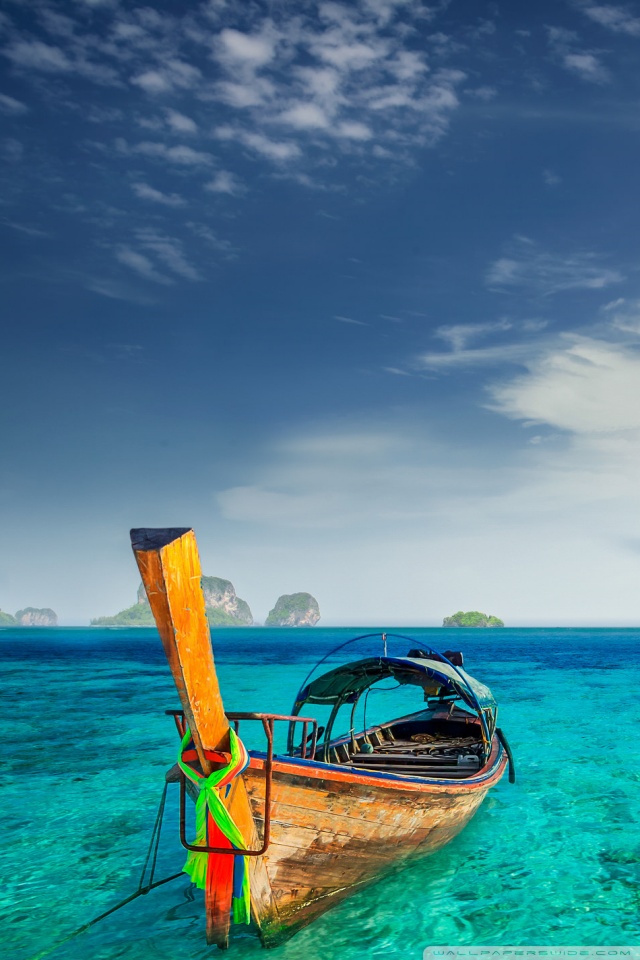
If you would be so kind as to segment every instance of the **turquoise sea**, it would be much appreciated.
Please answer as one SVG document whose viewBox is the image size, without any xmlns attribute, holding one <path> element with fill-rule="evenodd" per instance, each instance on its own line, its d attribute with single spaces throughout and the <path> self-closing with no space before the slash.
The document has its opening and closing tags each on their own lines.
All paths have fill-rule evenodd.
<svg viewBox="0 0 640 960">
<path fill-rule="evenodd" d="M 500 720 L 516 755 L 518 780 L 514 787 L 504 778 L 463 833 L 445 849 L 361 891 L 273 953 L 282 960 L 420 959 L 426 945 L 640 945 L 640 630 L 568 629 L 443 630 L 402 628 L 417 644 L 464 650 L 466 669 L 491 687 L 500 705 Z M 0 783 L 0 937 L 2 960 L 29 960 L 130 893 L 137 887 L 167 768 L 175 761 L 178 736 L 164 709 L 179 706 L 159 640 L 152 629 L 0 629 L 0 667 L 4 697 Z M 316 628 L 312 630 L 218 629 L 213 638 L 226 709 L 287 712 L 310 666 L 332 646 L 364 630 Z M 186 960 L 217 955 L 204 942 L 201 896 L 184 877 L 150 892 L 51 954 L 56 959 Z M 177 786 L 169 790 L 156 877 L 179 871 L 184 858 L 177 836 Z M 251 960 L 264 954 L 243 929 L 235 938 L 229 956 Z M 382 711 L 382 699 L 371 698 L 368 711 Z"/>
</svg>

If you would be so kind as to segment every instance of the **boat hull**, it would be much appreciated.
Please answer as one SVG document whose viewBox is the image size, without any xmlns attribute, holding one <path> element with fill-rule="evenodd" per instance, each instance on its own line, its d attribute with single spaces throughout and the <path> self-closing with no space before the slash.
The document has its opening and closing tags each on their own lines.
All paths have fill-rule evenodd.
<svg viewBox="0 0 640 960">
<path fill-rule="evenodd" d="M 253 914 L 264 946 L 276 946 L 364 885 L 374 881 L 402 862 L 435 852 L 457 835 L 476 812 L 489 789 L 502 777 L 508 759 L 496 739 L 487 765 L 473 778 L 452 781 L 404 777 L 291 758 L 275 758 L 273 765 L 270 840 L 267 853 L 251 860 Z M 265 768 L 263 756 L 254 755 L 243 776 L 259 837 L 264 835 Z"/>
</svg>

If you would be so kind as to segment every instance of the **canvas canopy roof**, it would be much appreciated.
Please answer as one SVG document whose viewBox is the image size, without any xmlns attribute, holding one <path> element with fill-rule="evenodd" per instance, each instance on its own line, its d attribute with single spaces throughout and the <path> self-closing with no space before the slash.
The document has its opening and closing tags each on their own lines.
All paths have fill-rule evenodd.
<svg viewBox="0 0 640 960">
<path fill-rule="evenodd" d="M 440 685 L 442 694 L 458 695 L 474 709 L 495 711 L 496 704 L 489 688 L 472 677 L 460 668 L 438 660 L 409 657 L 373 657 L 341 665 L 315 679 L 299 692 L 296 707 L 306 703 L 334 705 L 340 702 L 354 702 L 362 692 L 375 683 L 386 678 L 392 678 L 399 682 L 425 687 L 431 681 Z"/>
</svg>

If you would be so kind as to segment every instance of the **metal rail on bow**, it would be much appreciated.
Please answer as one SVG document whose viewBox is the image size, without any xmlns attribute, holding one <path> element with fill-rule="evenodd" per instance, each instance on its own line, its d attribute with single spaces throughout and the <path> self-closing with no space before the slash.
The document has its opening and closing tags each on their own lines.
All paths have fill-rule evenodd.
<svg viewBox="0 0 640 960">
<path fill-rule="evenodd" d="M 273 761 L 273 740 L 274 722 L 279 721 L 290 723 L 303 723 L 301 758 L 305 759 L 307 755 L 308 725 L 313 725 L 309 755 L 313 756 L 316 748 L 318 727 L 316 719 L 303 717 L 265 713 L 237 712 L 226 713 L 227 719 L 233 724 L 237 734 L 241 720 L 261 721 L 267 740 L 267 753 L 265 763 L 265 803 L 263 841 L 262 847 L 257 850 L 213 847 L 188 843 L 186 836 L 186 778 L 183 772 L 179 773 L 180 795 L 180 810 L 179 814 L 180 842 L 185 849 L 196 852 L 248 856 L 262 856 L 268 848 L 270 841 L 272 781 Z M 179 735 L 183 738 L 186 731 L 185 715 L 183 710 L 166 710 L 166 715 L 173 716 Z"/>
</svg>

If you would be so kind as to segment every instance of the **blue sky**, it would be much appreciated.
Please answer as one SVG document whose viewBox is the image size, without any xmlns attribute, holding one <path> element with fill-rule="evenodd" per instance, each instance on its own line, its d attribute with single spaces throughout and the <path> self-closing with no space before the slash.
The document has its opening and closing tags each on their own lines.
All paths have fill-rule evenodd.
<svg viewBox="0 0 640 960">
<path fill-rule="evenodd" d="M 206 573 L 230 578 L 261 621 L 280 593 L 306 589 L 318 596 L 325 623 L 436 624 L 459 607 L 496 613 L 512 624 L 637 623 L 640 619 L 640 306 L 638 193 L 640 6 L 585 2 L 297 2 L 122 3 L 118 0 L 5 0 L 0 11 L 0 235 L 2 246 L 2 422 L 0 607 L 53 606 L 65 622 L 80 623 L 130 604 L 138 585 L 126 535 L 130 526 L 194 525 Z"/>
</svg>

